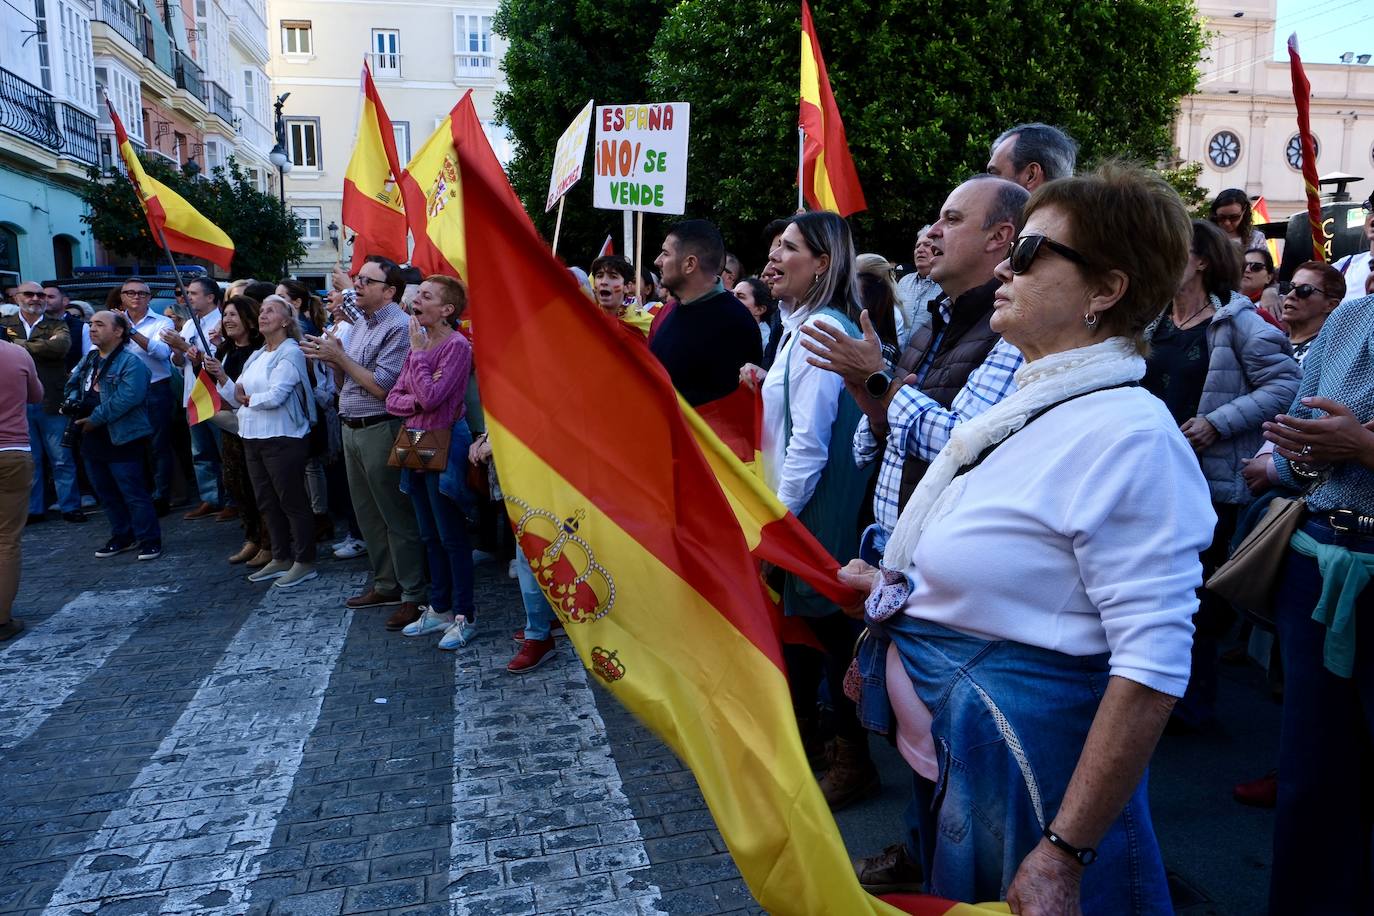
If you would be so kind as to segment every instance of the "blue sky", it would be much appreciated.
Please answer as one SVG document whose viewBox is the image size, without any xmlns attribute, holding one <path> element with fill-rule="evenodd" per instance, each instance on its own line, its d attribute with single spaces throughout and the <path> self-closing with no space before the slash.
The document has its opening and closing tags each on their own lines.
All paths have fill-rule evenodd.
<svg viewBox="0 0 1374 916">
<path fill-rule="evenodd" d="M 1299 38 L 1299 49 L 1304 62 L 1338 63 L 1341 54 L 1349 50 L 1357 55 L 1374 52 L 1374 0 L 1278 0 L 1274 51 L 1276 59 L 1287 60 L 1286 43 L 1289 35 L 1296 30 Z"/>
</svg>

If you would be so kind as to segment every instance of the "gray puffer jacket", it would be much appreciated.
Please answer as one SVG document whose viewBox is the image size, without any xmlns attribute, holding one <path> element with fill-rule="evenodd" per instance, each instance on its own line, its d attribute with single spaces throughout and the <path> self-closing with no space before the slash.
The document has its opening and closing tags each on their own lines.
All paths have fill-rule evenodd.
<svg viewBox="0 0 1374 916">
<path fill-rule="evenodd" d="M 1214 314 L 1206 333 L 1209 355 L 1209 366 L 1197 413 L 1209 421 L 1221 435 L 1217 441 L 1198 455 L 1214 503 L 1245 504 L 1251 497 L 1240 473 L 1243 461 L 1253 456 L 1264 442 L 1261 425 L 1291 406 L 1302 376 L 1285 334 L 1258 315 L 1253 302 L 1238 292 Z"/>
</svg>

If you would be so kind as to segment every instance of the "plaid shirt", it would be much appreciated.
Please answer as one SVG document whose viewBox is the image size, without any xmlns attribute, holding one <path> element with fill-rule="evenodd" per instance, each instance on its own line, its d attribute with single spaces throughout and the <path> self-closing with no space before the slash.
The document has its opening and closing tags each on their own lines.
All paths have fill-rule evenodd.
<svg viewBox="0 0 1374 916">
<path fill-rule="evenodd" d="M 354 326 L 345 346 L 347 355 L 365 369 L 372 371 L 377 382 L 384 391 L 389 391 L 398 379 L 409 351 L 409 318 L 397 303 L 392 302 Z M 375 397 L 350 377 L 345 375 L 339 398 L 339 415 L 354 419 L 387 414 L 385 401 Z"/>
<path fill-rule="evenodd" d="M 986 359 L 969 377 L 966 384 L 953 399 L 951 407 L 946 408 L 914 387 L 905 385 L 898 389 L 888 407 L 888 434 L 877 479 L 873 505 L 875 521 L 887 534 L 892 531 L 900 514 L 900 488 L 903 466 L 908 454 L 930 462 L 945 445 L 956 425 L 979 414 L 999 402 L 1015 390 L 1014 374 L 1023 363 L 1023 357 L 1015 347 L 1000 339 Z M 863 468 L 878 456 L 879 446 L 871 430 L 868 418 L 864 416 L 855 432 L 853 450 L 856 463 Z"/>
</svg>

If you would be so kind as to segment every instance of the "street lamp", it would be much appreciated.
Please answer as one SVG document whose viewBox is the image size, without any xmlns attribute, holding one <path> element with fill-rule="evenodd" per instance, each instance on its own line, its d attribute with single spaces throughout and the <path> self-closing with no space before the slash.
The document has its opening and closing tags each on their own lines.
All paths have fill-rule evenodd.
<svg viewBox="0 0 1374 916">
<path fill-rule="evenodd" d="M 276 142 L 269 155 L 269 159 L 279 172 L 279 188 L 281 203 L 285 206 L 284 176 L 292 169 L 292 163 L 285 147 L 285 133 L 282 109 L 291 92 L 287 92 L 278 96 L 274 104 Z"/>
<path fill-rule="evenodd" d="M 332 219 L 327 227 L 327 231 L 329 240 L 336 251 L 336 255 L 339 251 L 340 245 L 339 226 Z"/>
</svg>

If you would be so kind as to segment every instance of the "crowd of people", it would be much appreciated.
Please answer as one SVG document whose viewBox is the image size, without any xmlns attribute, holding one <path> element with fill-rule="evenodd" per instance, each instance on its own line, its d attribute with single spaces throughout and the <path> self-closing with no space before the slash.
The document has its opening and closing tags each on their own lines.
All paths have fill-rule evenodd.
<svg viewBox="0 0 1374 916">
<path fill-rule="evenodd" d="M 1369 249 L 1331 265 L 1309 260 L 1282 284 L 1244 190 L 1224 190 L 1198 220 L 1156 172 L 1114 161 L 1076 174 L 1076 142 L 1048 124 L 1017 124 L 993 141 L 986 171 L 954 185 L 933 221 L 915 232 L 911 271 L 857 247 L 847 222 L 831 212 L 802 212 L 765 226 L 768 260 L 748 275 L 710 222 L 689 218 L 670 227 L 651 270 L 610 255 L 573 274 L 624 346 L 647 346 L 688 404 L 701 407 L 748 385 L 762 398 L 762 475 L 780 500 L 839 562 L 863 603 L 840 608 L 796 576 L 769 571 L 786 613 L 810 627 L 815 643 L 784 647 L 799 729 L 825 800 L 839 810 L 880 788 L 868 745 L 875 732 L 893 742 L 912 768 L 911 800 L 899 842 L 854 864 L 859 881 L 873 892 L 924 891 L 962 900 L 1006 899 L 1015 912 L 1170 913 L 1163 859 L 1150 824 L 1146 768 L 1162 733 L 1214 729 L 1221 648 L 1243 619 L 1252 655 L 1284 689 L 1277 772 L 1237 788 L 1238 799 L 1277 807 L 1270 904 L 1274 913 L 1369 911 L 1374 804 L 1353 804 L 1374 769 L 1374 595 L 1363 590 L 1374 564 L 1374 214 L 1364 220 Z M 187 455 L 198 499 L 186 519 L 239 520 L 245 540 L 226 562 L 248 566 L 247 580 L 290 589 L 317 576 L 317 554 L 337 518 L 350 527 L 335 556 L 367 555 L 372 581 L 347 607 L 391 609 L 384 626 L 452 650 L 477 637 L 473 558 L 508 555 L 527 615 L 507 670 L 526 673 L 548 660 L 560 624 L 502 519 L 501 490 L 481 413 L 460 280 L 410 277 L 393 261 L 370 256 L 353 277 L 337 270 L 326 303 L 296 281 L 187 284 L 184 322 L 148 312 L 149 285 L 132 277 L 93 315 L 69 315 L 60 287 L 22 284 L 0 353 L 5 388 L 28 394 L 0 405 L 0 637 L 12 636 L 19 528 L 43 516 L 48 473 L 63 517 L 78 522 L 87 479 L 112 528 L 97 557 L 159 558 L 173 472 L 170 380 L 185 364 L 214 378 L 223 408 L 192 428 Z M 1277 493 L 1304 494 L 1307 512 L 1281 562 L 1274 627 L 1202 587 Z"/>
</svg>

